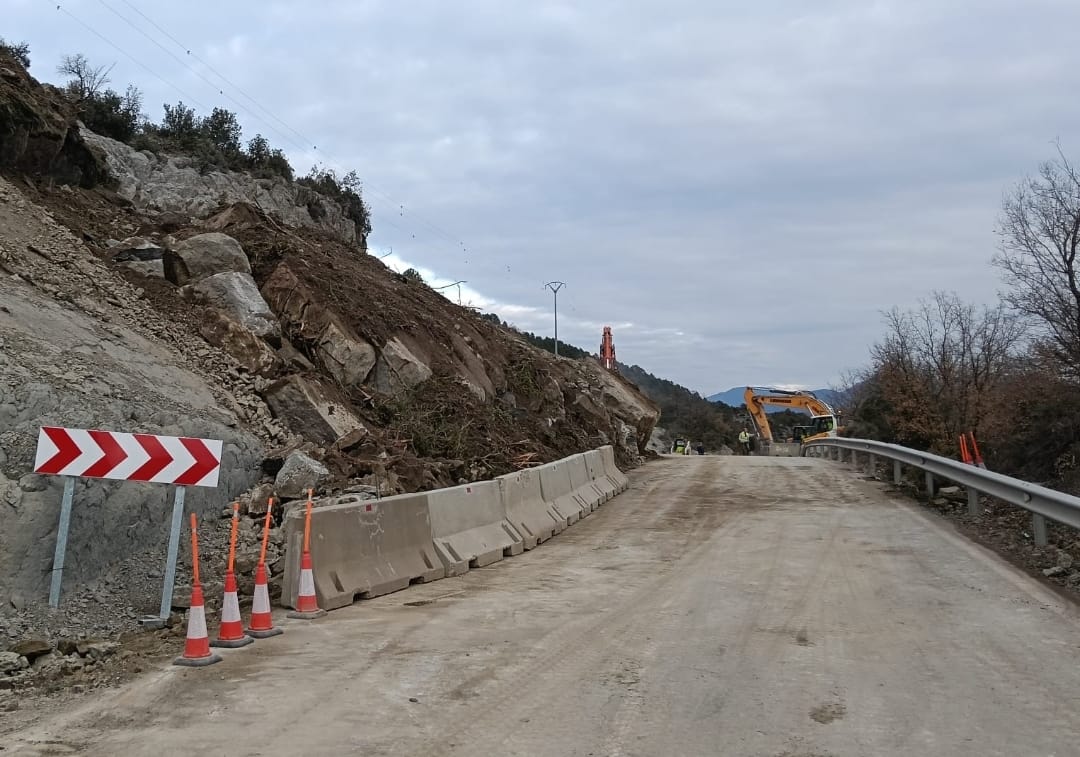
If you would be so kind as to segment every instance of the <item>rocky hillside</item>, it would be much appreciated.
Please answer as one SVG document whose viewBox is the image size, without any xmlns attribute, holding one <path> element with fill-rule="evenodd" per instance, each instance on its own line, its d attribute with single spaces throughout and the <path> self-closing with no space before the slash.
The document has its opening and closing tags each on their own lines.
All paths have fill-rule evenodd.
<svg viewBox="0 0 1080 757">
<path fill-rule="evenodd" d="M 397 275 L 366 253 L 364 238 L 333 200 L 282 179 L 256 179 L 243 174 L 198 171 L 185 157 L 146 154 L 81 129 L 62 93 L 31 78 L 16 60 L 0 57 L 0 206 L 0 622 L 13 637 L 37 623 L 51 564 L 61 483 L 30 473 L 38 426 L 46 424 L 221 438 L 227 442 L 222 481 L 217 491 L 191 490 L 188 507 L 200 515 L 216 514 L 234 497 L 254 514 L 270 494 L 297 499 L 308 484 L 327 492 L 347 489 L 368 494 L 410 491 L 485 478 L 612 442 L 623 466 L 637 463 L 660 412 L 631 385 L 587 360 L 556 359 L 417 282 Z M 123 620 L 156 608 L 168 508 L 166 488 L 85 480 L 78 485 L 65 579 L 67 623 L 93 625 L 120 606 Z M 211 565 L 221 556 L 215 534 L 207 534 Z"/>
</svg>

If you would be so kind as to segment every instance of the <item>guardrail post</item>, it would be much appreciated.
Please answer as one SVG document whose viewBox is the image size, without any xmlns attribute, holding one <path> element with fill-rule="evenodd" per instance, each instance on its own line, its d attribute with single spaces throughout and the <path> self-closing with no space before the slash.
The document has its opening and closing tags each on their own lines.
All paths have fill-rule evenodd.
<svg viewBox="0 0 1080 757">
<path fill-rule="evenodd" d="M 935 494 L 935 482 L 933 474 L 928 471 L 925 474 L 925 484 L 927 501 L 932 501 Z"/>
<path fill-rule="evenodd" d="M 867 453 L 867 473 L 872 477 L 876 477 L 876 457 L 871 453 Z"/>
<path fill-rule="evenodd" d="M 1048 541 L 1047 536 L 1047 529 L 1045 517 L 1037 513 L 1032 515 L 1033 538 L 1036 545 L 1041 547 L 1046 546 Z"/>
<path fill-rule="evenodd" d="M 832 459 L 839 462 L 842 458 L 842 450 L 838 447 L 833 447 L 831 453 Z"/>
<path fill-rule="evenodd" d="M 902 482 L 902 463 L 898 460 L 893 460 L 893 481 L 895 485 L 899 486 Z"/>
<path fill-rule="evenodd" d="M 968 499 L 968 511 L 970 516 L 977 517 L 981 515 L 980 493 L 976 490 L 969 487 L 967 491 Z"/>
</svg>

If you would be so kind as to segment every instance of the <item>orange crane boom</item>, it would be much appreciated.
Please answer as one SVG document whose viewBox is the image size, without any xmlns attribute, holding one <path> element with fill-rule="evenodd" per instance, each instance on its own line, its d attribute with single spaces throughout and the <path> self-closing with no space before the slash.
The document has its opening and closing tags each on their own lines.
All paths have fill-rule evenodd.
<svg viewBox="0 0 1080 757">
<path fill-rule="evenodd" d="M 600 348 L 600 360 L 602 365 L 609 371 L 616 371 L 616 357 L 613 339 L 612 330 L 610 326 L 605 326 L 603 329 L 602 340 Z"/>
</svg>

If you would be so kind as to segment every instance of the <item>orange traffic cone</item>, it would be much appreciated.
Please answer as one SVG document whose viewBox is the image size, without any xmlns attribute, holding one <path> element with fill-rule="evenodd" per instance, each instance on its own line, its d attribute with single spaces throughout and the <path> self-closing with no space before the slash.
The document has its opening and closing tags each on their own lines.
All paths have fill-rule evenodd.
<svg viewBox="0 0 1080 757">
<path fill-rule="evenodd" d="M 237 588 L 234 569 L 236 544 L 238 531 L 239 517 L 239 504 L 234 502 L 231 529 L 228 562 L 227 561 L 221 620 L 219 629 L 218 638 L 209 644 L 214 647 L 235 648 L 244 646 L 253 642 L 253 638 L 244 634 L 237 594 Z"/>
<path fill-rule="evenodd" d="M 222 657 L 211 653 L 206 625 L 204 601 L 199 575 L 198 543 L 195 514 L 191 514 L 191 531 L 193 562 L 193 573 L 191 602 L 188 614 L 187 633 L 183 656 L 174 659 L 173 664 L 192 667 L 207 666 L 222 661 Z"/>
<path fill-rule="evenodd" d="M 191 604 L 188 614 L 187 633 L 183 655 L 174 659 L 173 664 L 192 667 L 200 667 L 210 665 L 223 660 L 219 655 L 211 653 L 205 618 L 204 598 L 200 584 L 193 584 Z"/>
<path fill-rule="evenodd" d="M 269 597 L 267 573 L 265 564 L 260 562 L 256 569 L 256 580 L 250 624 L 245 631 L 247 635 L 256 638 L 266 638 L 277 635 L 282 634 L 283 630 L 274 626 L 272 616 Z"/>
<path fill-rule="evenodd" d="M 309 550 L 310 540 L 311 515 L 313 504 L 311 498 L 313 492 L 309 489 L 309 497 L 306 507 L 304 539 L 299 580 L 298 596 L 295 610 L 288 613 L 288 618 L 312 619 L 324 616 L 327 612 L 318 607 L 315 589 L 311 555 Z"/>
<path fill-rule="evenodd" d="M 252 643 L 254 639 L 244 633 L 243 625 L 238 602 L 236 578 L 232 571 L 228 571 L 226 575 L 220 627 L 219 628 L 218 637 L 210 642 L 210 646 L 222 648 L 239 648 Z"/>
<path fill-rule="evenodd" d="M 326 615 L 326 611 L 318 607 L 315 591 L 311 556 L 309 552 L 303 552 L 301 560 L 301 569 L 299 581 L 299 590 L 297 600 L 296 609 L 288 613 L 288 618 L 313 619 Z"/>
</svg>

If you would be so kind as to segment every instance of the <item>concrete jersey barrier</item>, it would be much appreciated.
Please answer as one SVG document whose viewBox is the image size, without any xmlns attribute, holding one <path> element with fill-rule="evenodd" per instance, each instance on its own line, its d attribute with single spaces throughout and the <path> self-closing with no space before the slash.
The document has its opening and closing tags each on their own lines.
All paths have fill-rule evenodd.
<svg viewBox="0 0 1080 757">
<path fill-rule="evenodd" d="M 424 493 L 400 495 L 377 501 L 346 495 L 317 502 L 312 515 L 311 548 L 316 595 L 319 607 L 329 610 L 347 606 L 358 599 L 374 597 L 405 588 L 412 583 L 432 581 L 490 563 L 538 545 L 590 513 L 601 502 L 627 489 L 628 478 L 616 467 L 613 448 L 609 446 L 488 481 Z M 284 521 L 287 552 L 281 604 L 296 608 L 304 523 L 303 511 L 296 508 Z"/>
<path fill-rule="evenodd" d="M 470 568 L 483 567 L 510 555 L 520 554 L 524 548 L 523 538 L 506 517 L 501 497 L 499 484 L 495 481 L 484 481 L 451 488 L 431 491 L 426 494 L 431 524 L 431 535 L 437 553 L 449 576 L 462 574 Z"/>
<path fill-rule="evenodd" d="M 546 464 L 538 468 L 541 484 L 541 490 L 544 501 L 553 507 L 556 513 L 564 519 L 567 526 L 574 524 L 583 517 L 587 516 L 591 511 L 591 507 L 574 496 L 568 467 L 565 460 Z"/>
<path fill-rule="evenodd" d="M 612 479 L 606 475 L 602 453 L 598 449 L 584 453 L 587 472 L 593 486 L 599 490 L 602 496 L 602 501 L 608 501 L 618 493 L 618 487 Z"/>
<path fill-rule="evenodd" d="M 525 549 L 531 549 L 565 529 L 566 521 L 545 502 L 542 495 L 539 472 L 533 468 L 497 477 L 500 495 L 506 518 L 523 537 Z"/>
<path fill-rule="evenodd" d="M 628 486 L 629 480 L 616 465 L 613 446 L 609 445 L 604 445 L 600 449 L 604 464 L 604 469 L 606 473 L 616 485 L 618 494 L 625 491 Z"/>
<path fill-rule="evenodd" d="M 430 581 L 445 577 L 447 571 L 438 556 L 433 543 L 427 493 L 394 496 L 377 501 L 362 501 L 350 495 L 333 499 L 334 503 L 313 509 L 310 542 L 317 599 L 320 607 L 329 610 L 349 605 L 358 599 L 375 597 L 405 588 L 412 583 Z M 304 525 L 304 510 L 298 509 L 290 513 L 285 522 L 287 551 L 282 600 L 288 607 L 295 607 L 299 581 L 299 567 Z"/>
<path fill-rule="evenodd" d="M 567 467 L 570 476 L 572 493 L 583 503 L 588 506 L 590 512 L 595 511 L 603 501 L 603 496 L 599 489 L 593 486 L 588 473 L 584 454 L 578 454 L 568 457 L 563 461 Z"/>
</svg>

